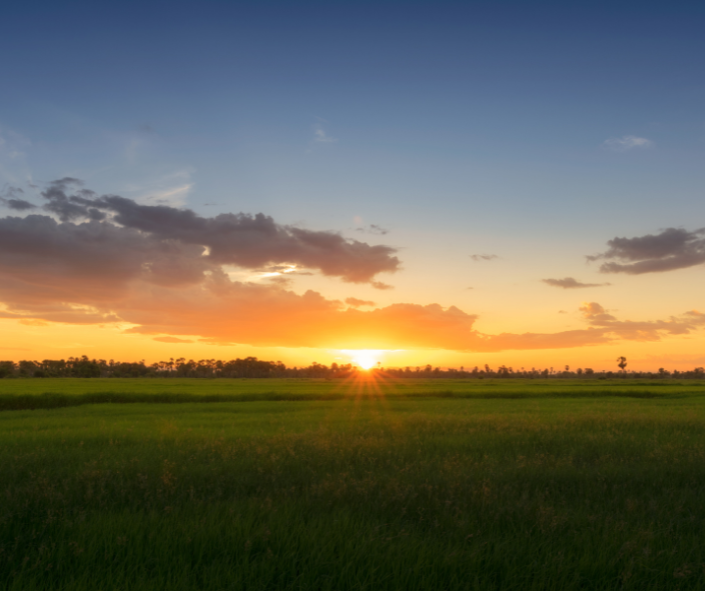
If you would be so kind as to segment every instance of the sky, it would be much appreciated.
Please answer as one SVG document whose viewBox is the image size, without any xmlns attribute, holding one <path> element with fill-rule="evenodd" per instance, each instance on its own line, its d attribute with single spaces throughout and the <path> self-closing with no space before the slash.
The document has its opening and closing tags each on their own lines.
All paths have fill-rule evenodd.
<svg viewBox="0 0 705 591">
<path fill-rule="evenodd" d="M 368 349 L 385 365 L 495 366 L 616 369 L 616 357 L 627 356 L 630 369 L 685 369 L 705 365 L 705 218 L 702 205 L 705 194 L 705 6 L 701 3 L 384 2 L 262 2 L 22 2 L 3 9 L 2 88 L 0 95 L 0 359 L 53 359 L 75 355 L 151 362 L 171 357 L 231 359 L 250 355 L 294 365 L 348 361 Z"/>
</svg>

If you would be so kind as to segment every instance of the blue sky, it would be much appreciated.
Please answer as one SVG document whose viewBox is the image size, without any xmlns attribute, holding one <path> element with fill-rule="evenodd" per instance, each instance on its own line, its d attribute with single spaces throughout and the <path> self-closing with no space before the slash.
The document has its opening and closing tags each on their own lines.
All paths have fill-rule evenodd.
<svg viewBox="0 0 705 591">
<path fill-rule="evenodd" d="M 0 126 L 32 141 L 33 174 L 48 181 L 69 170 L 94 176 L 96 184 L 115 185 L 149 173 L 139 169 L 188 170 L 194 181 L 190 204 L 225 202 L 230 206 L 263 207 L 288 218 L 333 221 L 342 204 L 377 208 L 382 218 L 432 216 L 440 204 L 492 219 L 498 202 L 536 220 L 585 199 L 622 215 L 633 214 L 633 198 L 656 216 L 664 214 L 660 196 L 677 191 L 684 204 L 696 205 L 701 184 L 705 126 L 703 9 L 679 4 L 670 9 L 569 9 L 545 5 L 536 9 L 519 4 L 461 5 L 454 3 L 144 3 L 29 3 L 11 9 L 1 44 L 7 88 L 1 99 Z M 603 149 L 603 141 L 627 135 L 648 138 L 659 149 L 617 154 Z M 140 156 L 124 163 L 125 174 L 98 172 L 106 166 L 116 168 L 115 153 L 132 142 Z M 315 142 L 317 129 L 336 142 Z"/>
<path fill-rule="evenodd" d="M 655 233 L 666 227 L 701 228 L 705 177 L 705 82 L 703 78 L 705 7 L 700 3 L 586 3 L 566 8 L 563 3 L 350 2 L 52 3 L 25 2 L 4 9 L 2 37 L 4 91 L 0 95 L 0 184 L 23 186 L 33 200 L 27 178 L 40 187 L 64 175 L 80 178 L 98 193 L 114 193 L 145 202 L 161 199 L 206 215 L 228 212 L 264 212 L 282 223 L 335 232 L 400 248 L 406 274 L 395 275 L 396 291 L 374 295 L 383 303 L 413 300 L 457 305 L 492 317 L 491 303 L 517 289 L 536 290 L 538 280 L 550 273 L 597 278 L 596 267 L 585 267 L 584 256 L 603 251 L 609 238 Z M 340 298 L 347 288 L 317 277 L 299 279 L 298 289 L 313 287 Z M 489 286 L 487 300 L 468 301 L 460 291 L 479 282 Z M 468 263 L 470 254 L 498 254 L 493 270 Z M 616 297 L 622 309 L 645 287 L 634 286 Z M 375 223 L 390 233 L 359 232 Z"/>
</svg>

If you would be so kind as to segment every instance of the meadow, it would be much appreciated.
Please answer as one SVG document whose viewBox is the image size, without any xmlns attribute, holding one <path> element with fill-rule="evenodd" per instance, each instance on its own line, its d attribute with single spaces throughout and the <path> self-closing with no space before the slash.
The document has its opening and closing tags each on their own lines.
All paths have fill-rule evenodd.
<svg viewBox="0 0 705 591">
<path fill-rule="evenodd" d="M 705 384 L 693 381 L 461 380 L 365 380 L 31 379 L 0 380 L 0 588 L 12 590 L 173 590 L 357 589 L 592 590 L 705 589 Z"/>
</svg>

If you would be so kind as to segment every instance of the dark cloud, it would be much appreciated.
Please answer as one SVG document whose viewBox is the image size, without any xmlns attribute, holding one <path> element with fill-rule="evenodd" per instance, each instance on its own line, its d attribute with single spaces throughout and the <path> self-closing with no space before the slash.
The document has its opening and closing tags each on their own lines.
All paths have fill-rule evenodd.
<svg viewBox="0 0 705 591">
<path fill-rule="evenodd" d="M 600 272 L 605 273 L 615 273 L 638 274 L 667 271 L 695 266 L 705 262 L 705 229 L 699 229 L 692 232 L 676 228 L 669 228 L 658 234 L 631 238 L 617 237 L 608 241 L 608 250 L 603 253 L 587 257 L 588 261 L 609 260 L 601 265 Z"/>
<path fill-rule="evenodd" d="M 2 192 L 2 196 L 7 197 L 12 197 L 10 198 L 16 197 L 24 194 L 24 190 L 22 188 L 9 185 L 4 185 Z"/>
<path fill-rule="evenodd" d="M 478 262 L 483 261 L 489 261 L 500 258 L 498 255 L 492 254 L 474 254 L 469 257 L 474 261 Z"/>
<path fill-rule="evenodd" d="M 48 216 L 30 215 L 24 218 L 12 217 L 0 218 L 0 295 L 6 300 L 30 302 L 37 298 L 58 301 L 82 301 L 71 296 L 74 284 L 84 291 L 83 298 L 97 301 L 110 299 L 125 289 L 130 281 L 140 280 L 159 285 L 183 285 L 197 283 L 203 280 L 206 273 L 218 270 L 203 255 L 203 247 L 159 239 L 136 230 L 117 226 L 104 222 L 90 221 L 79 224 L 58 222 Z"/>
<path fill-rule="evenodd" d="M 571 277 L 567 277 L 562 279 L 544 279 L 540 280 L 548 285 L 565 289 L 587 288 L 592 287 L 609 286 L 609 283 L 602 283 L 598 284 L 592 283 L 583 283 L 578 281 Z"/>
<path fill-rule="evenodd" d="M 345 281 L 359 283 L 371 282 L 377 273 L 398 271 L 400 264 L 393 247 L 381 245 L 372 245 L 355 240 L 348 240 L 335 232 L 314 231 L 278 224 L 270 217 L 263 214 L 221 214 L 214 217 L 201 217 L 192 210 L 175 208 L 165 205 L 141 205 L 132 200 L 114 195 L 97 196 L 91 191 L 83 188 L 80 180 L 68 176 L 51 183 L 42 195 L 48 202 L 43 209 L 57 215 L 63 223 L 89 220 L 132 231 L 137 231 L 157 241 L 171 242 L 207 248 L 205 258 L 210 265 L 233 265 L 256 270 L 272 264 L 291 264 L 318 270 L 325 275 L 339 277 Z"/>
<path fill-rule="evenodd" d="M 46 190 L 40 193 L 48 202 L 42 209 L 55 214 L 64 222 L 83 219 L 88 219 L 99 221 L 105 219 L 106 215 L 97 208 L 92 206 L 95 192 L 82 188 L 83 182 L 79 179 L 71 177 L 65 177 L 51 182 Z M 72 194 L 66 195 L 71 190 Z"/>
<path fill-rule="evenodd" d="M 0 204 L 17 211 L 27 211 L 36 208 L 34 204 L 21 198 L 24 193 L 22 188 L 10 186 L 6 186 L 3 190 L 0 196 Z"/>
<path fill-rule="evenodd" d="M 350 297 L 345 299 L 345 303 L 353 307 L 372 306 L 376 306 L 375 302 L 367 300 L 364 300 L 352 297 Z"/>
<path fill-rule="evenodd" d="M 382 227 L 376 224 L 370 224 L 365 227 L 356 228 L 356 231 L 359 232 L 374 234 L 381 235 L 385 235 L 389 233 L 389 230 Z"/>
<path fill-rule="evenodd" d="M 18 211 L 25 211 L 37 208 L 37 206 L 25 200 L 19 199 L 7 199 L 0 197 L 0 203 L 1 203 L 11 209 Z"/>
</svg>

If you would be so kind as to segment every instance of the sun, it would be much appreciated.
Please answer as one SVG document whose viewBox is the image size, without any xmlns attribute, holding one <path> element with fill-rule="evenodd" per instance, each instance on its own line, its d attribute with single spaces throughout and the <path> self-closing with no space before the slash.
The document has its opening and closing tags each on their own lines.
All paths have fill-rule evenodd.
<svg viewBox="0 0 705 591">
<path fill-rule="evenodd" d="M 349 352 L 351 361 L 362 369 L 366 371 L 376 366 L 379 362 L 380 352 L 375 350 L 358 350 Z"/>
<path fill-rule="evenodd" d="M 355 365 L 362 370 L 367 371 L 379 365 L 389 352 L 388 350 L 374 349 L 341 349 L 336 352 L 342 354 L 346 357 Z"/>
<path fill-rule="evenodd" d="M 362 354 L 353 358 L 353 362 L 357 364 L 361 368 L 364 370 L 369 370 L 377 364 L 377 360 L 371 356 L 367 354 Z"/>
</svg>

